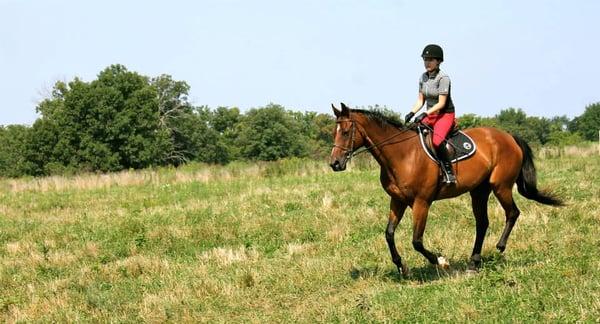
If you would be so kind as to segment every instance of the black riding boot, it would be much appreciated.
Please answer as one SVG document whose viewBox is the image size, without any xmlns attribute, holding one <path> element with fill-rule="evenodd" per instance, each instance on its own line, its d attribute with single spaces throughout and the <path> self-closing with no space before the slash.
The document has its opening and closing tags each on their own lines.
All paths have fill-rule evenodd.
<svg viewBox="0 0 600 324">
<path fill-rule="evenodd" d="M 452 165 L 450 161 L 451 159 L 447 150 L 445 143 L 443 143 L 438 146 L 437 153 L 441 168 L 443 172 L 444 176 L 444 182 L 448 184 L 456 183 L 456 179 L 452 169 Z"/>
</svg>

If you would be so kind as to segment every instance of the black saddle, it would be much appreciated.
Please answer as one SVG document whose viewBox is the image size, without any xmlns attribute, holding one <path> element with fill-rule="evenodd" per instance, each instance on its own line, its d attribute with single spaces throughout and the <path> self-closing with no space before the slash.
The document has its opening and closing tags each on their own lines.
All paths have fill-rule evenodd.
<svg viewBox="0 0 600 324">
<path fill-rule="evenodd" d="M 456 128 L 454 128 L 448 135 L 445 141 L 440 145 L 446 145 L 447 150 L 450 155 L 452 164 L 468 158 L 476 152 L 476 144 L 469 136 Z M 438 163 L 437 154 L 433 148 L 431 136 L 432 131 L 428 126 L 419 125 L 417 129 L 423 148 L 429 157 L 437 163 Z"/>
</svg>

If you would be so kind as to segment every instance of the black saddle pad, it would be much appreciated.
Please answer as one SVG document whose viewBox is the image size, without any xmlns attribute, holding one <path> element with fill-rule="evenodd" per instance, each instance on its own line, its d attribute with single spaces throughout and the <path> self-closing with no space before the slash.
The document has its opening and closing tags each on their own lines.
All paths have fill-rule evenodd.
<svg viewBox="0 0 600 324">
<path fill-rule="evenodd" d="M 442 145 L 446 144 L 450 153 L 452 154 L 452 158 L 451 162 L 454 163 L 468 158 L 476 152 L 476 144 L 471 138 L 460 130 L 454 129 L 448 136 L 445 143 L 442 143 Z M 438 161 L 435 157 L 436 155 L 430 146 L 426 144 L 426 135 L 432 131 L 426 127 L 420 126 L 418 130 L 421 144 L 428 156 L 437 163 Z"/>
</svg>

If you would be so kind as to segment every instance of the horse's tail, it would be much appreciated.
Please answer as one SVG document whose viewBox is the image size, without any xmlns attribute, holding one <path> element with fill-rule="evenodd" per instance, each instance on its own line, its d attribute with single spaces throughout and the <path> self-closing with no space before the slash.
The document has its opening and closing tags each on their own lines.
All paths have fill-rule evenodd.
<svg viewBox="0 0 600 324">
<path fill-rule="evenodd" d="M 555 206 L 563 206 L 564 204 L 561 200 L 551 193 L 542 190 L 538 190 L 537 185 L 537 179 L 535 166 L 533 160 L 533 154 L 531 149 L 527 142 L 517 136 L 512 135 L 515 140 L 523 152 L 523 159 L 520 172 L 516 182 L 517 184 L 518 192 L 525 197 L 543 204 Z"/>
</svg>

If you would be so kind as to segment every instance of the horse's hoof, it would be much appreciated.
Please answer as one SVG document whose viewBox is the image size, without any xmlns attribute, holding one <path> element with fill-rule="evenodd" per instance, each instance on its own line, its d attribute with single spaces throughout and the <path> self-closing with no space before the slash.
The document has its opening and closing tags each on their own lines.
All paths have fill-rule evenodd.
<svg viewBox="0 0 600 324">
<path fill-rule="evenodd" d="M 505 245 L 501 245 L 500 244 L 496 245 L 496 248 L 500 251 L 498 252 L 503 253 L 505 250 L 506 246 Z"/>
<path fill-rule="evenodd" d="M 401 267 L 398 267 L 398 270 L 401 276 L 405 278 L 407 278 L 409 275 L 409 268 L 404 264 L 402 264 Z"/>
<path fill-rule="evenodd" d="M 450 265 L 444 257 L 440 256 L 437 260 L 438 266 L 443 269 L 448 269 Z"/>
<path fill-rule="evenodd" d="M 473 262 L 472 262 L 468 265 L 467 270 L 467 272 L 470 273 L 478 273 L 479 271 L 479 263 Z"/>
</svg>

